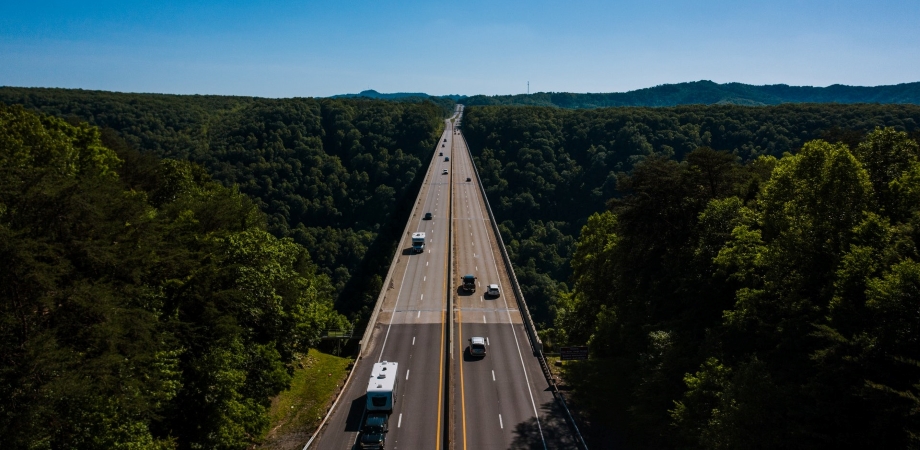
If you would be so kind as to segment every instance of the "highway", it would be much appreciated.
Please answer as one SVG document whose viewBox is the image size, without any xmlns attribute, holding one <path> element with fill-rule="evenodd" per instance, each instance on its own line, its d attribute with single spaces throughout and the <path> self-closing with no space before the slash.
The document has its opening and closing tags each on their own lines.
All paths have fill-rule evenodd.
<svg viewBox="0 0 920 450">
<path fill-rule="evenodd" d="M 398 361 L 399 387 L 384 446 L 388 449 L 532 449 L 577 448 L 532 349 L 489 218 L 464 138 L 449 119 L 438 143 L 398 251 L 381 306 L 371 334 L 335 407 L 309 448 L 353 450 L 360 447 L 356 444 L 364 415 L 365 393 L 373 362 Z M 475 336 L 487 339 L 487 356 L 475 359 L 466 353 L 468 338 Z M 418 255 L 411 250 L 411 233 L 418 231 L 426 232 L 426 248 Z M 471 273 L 478 278 L 475 293 L 466 293 L 460 287 L 460 276 Z M 499 284 L 500 296 L 484 296 L 487 284 Z M 453 118 L 459 123 L 463 107 L 459 104 Z M 433 215 L 432 221 L 422 219 L 427 211 Z"/>
</svg>

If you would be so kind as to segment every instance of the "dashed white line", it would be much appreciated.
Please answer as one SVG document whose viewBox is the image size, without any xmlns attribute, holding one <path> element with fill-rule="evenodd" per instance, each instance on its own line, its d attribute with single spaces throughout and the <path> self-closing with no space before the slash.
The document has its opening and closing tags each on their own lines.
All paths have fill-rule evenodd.
<svg viewBox="0 0 920 450">
<path fill-rule="evenodd" d="M 486 341 L 487 345 L 490 345 L 489 339 L 490 338 L 486 337 Z"/>
<path fill-rule="evenodd" d="M 503 430 L 503 423 L 502 418 L 500 413 L 499 415 L 500 426 Z"/>
<path fill-rule="evenodd" d="M 409 376 L 410 370 L 408 369 L 407 368 L 406 375 L 405 379 L 408 380 L 409 378 Z M 493 381 L 494 379 L 494 370 L 493 372 Z"/>
<path fill-rule="evenodd" d="M 420 312 L 422 311 L 418 310 L 417 314 L 417 318 L 420 318 Z"/>
<path fill-rule="evenodd" d="M 420 300 L 423 300 L 424 296 L 424 294 L 421 294 L 421 296 Z"/>
<path fill-rule="evenodd" d="M 493 369 L 492 372 L 491 370 L 492 374 L 493 381 L 497 381 L 496 380 L 495 374 Z M 408 371 L 407 373 L 407 378 L 408 376 Z"/>
<path fill-rule="evenodd" d="M 398 423 L 397 427 L 400 428 L 401 428 L 401 425 L 402 413 L 400 413 L 398 421 Z"/>
<path fill-rule="evenodd" d="M 415 344 L 416 337 L 414 336 L 413 335 L 412 345 L 414 346 Z"/>
<path fill-rule="evenodd" d="M 483 314 L 483 323 L 486 323 L 486 318 Z"/>
<path fill-rule="evenodd" d="M 423 278 L 423 282 L 427 280 L 427 276 L 424 276 Z"/>
</svg>

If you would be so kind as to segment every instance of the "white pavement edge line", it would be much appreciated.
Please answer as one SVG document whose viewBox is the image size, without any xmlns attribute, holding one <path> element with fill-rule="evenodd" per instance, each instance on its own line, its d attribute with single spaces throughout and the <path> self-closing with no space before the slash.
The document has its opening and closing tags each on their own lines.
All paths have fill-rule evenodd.
<svg viewBox="0 0 920 450">
<path fill-rule="evenodd" d="M 359 360 L 363 358 L 363 354 L 368 340 L 372 333 L 379 313 L 382 307 L 386 292 L 396 266 L 396 263 L 401 252 L 398 246 L 391 261 L 391 264 L 374 308 L 373 312 L 361 341 L 359 341 L 359 347 L 358 356 L 354 362 L 345 383 L 336 398 L 332 405 L 327 412 L 321 423 L 303 448 L 303 450 L 307 450 L 314 440 L 320 433 L 332 414 L 341 396 L 346 390 L 348 384 L 351 379 Z M 436 160 L 436 156 L 432 153 L 432 158 L 427 172 L 423 180 L 412 208 L 410 211 L 410 220 L 408 220 L 400 241 L 402 243 L 410 228 L 411 223 L 411 214 L 421 197 L 423 189 L 428 182 L 431 170 Z M 437 140 L 439 144 L 444 133 L 448 131 L 445 125 L 445 129 Z M 436 145 L 434 152 L 438 152 Z"/>
</svg>

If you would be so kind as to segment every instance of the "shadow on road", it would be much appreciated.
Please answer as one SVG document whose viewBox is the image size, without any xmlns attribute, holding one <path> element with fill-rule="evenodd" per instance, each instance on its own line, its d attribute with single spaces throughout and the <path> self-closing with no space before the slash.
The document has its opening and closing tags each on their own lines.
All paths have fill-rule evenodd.
<svg viewBox="0 0 920 450">
<path fill-rule="evenodd" d="M 577 441 L 573 434 L 574 432 L 565 419 L 565 412 L 557 400 L 543 404 L 539 407 L 541 420 L 538 427 L 537 419 L 532 418 L 515 426 L 514 433 L 514 439 L 509 449 L 513 450 L 534 449 L 577 449 Z M 541 438 L 541 431 L 546 444 L 545 448 Z"/>
<path fill-rule="evenodd" d="M 463 361 L 466 362 L 475 362 L 483 360 L 486 357 L 482 356 L 475 356 L 470 353 L 469 346 L 466 346 L 463 351 Z"/>
<path fill-rule="evenodd" d="M 355 432 L 360 431 L 366 402 L 366 395 L 362 395 L 351 402 L 350 408 L 346 419 L 344 432 Z"/>
<path fill-rule="evenodd" d="M 462 296 L 471 296 L 475 294 L 475 291 L 467 291 L 462 288 L 463 287 L 458 287 L 456 290 L 457 295 Z"/>
<path fill-rule="evenodd" d="M 404 248 L 402 251 L 402 255 L 407 256 L 413 255 L 416 254 L 413 248 L 411 247 L 407 248 Z"/>
</svg>

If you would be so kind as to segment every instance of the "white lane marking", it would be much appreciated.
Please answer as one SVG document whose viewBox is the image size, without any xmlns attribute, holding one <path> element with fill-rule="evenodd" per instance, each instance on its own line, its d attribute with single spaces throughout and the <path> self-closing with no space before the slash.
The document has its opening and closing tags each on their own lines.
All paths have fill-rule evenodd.
<svg viewBox="0 0 920 450">
<path fill-rule="evenodd" d="M 424 294 L 421 294 L 421 296 L 420 300 L 423 300 L 424 296 Z"/>
<path fill-rule="evenodd" d="M 475 270 L 478 271 L 478 266 L 475 266 Z"/>
<path fill-rule="evenodd" d="M 414 336 L 413 335 L 412 345 L 414 346 L 415 344 L 416 337 Z"/>
<path fill-rule="evenodd" d="M 431 253 L 431 250 L 427 251 L 430 253 Z"/>
<path fill-rule="evenodd" d="M 489 339 L 490 338 L 486 337 L 486 341 L 487 345 L 490 345 Z"/>
<path fill-rule="evenodd" d="M 483 314 L 483 323 L 486 323 L 486 318 Z"/>
<path fill-rule="evenodd" d="M 426 268 L 429 264 L 429 262 L 426 262 Z"/>
<path fill-rule="evenodd" d="M 406 372 L 406 378 L 404 379 L 408 380 L 409 379 L 409 375 L 410 371 L 408 368 Z M 494 378 L 494 370 L 493 372 L 493 380 Z"/>
<path fill-rule="evenodd" d="M 398 421 L 398 423 L 397 427 L 400 428 L 401 428 L 401 425 L 402 413 L 400 413 Z"/>
<path fill-rule="evenodd" d="M 502 418 L 500 413 L 499 415 L 500 426 L 503 430 L 503 423 Z"/>
<path fill-rule="evenodd" d="M 420 318 L 420 310 L 418 310 L 417 314 L 417 318 Z"/>
<path fill-rule="evenodd" d="M 481 303 L 483 300 L 483 296 L 481 296 Z"/>
<path fill-rule="evenodd" d="M 494 370 L 490 371 L 492 372 L 492 375 L 493 381 L 496 381 L 496 377 L 495 376 Z M 408 372 L 407 375 L 408 377 Z"/>
<path fill-rule="evenodd" d="M 423 278 L 423 282 L 427 280 L 427 276 L 424 276 Z"/>
</svg>

